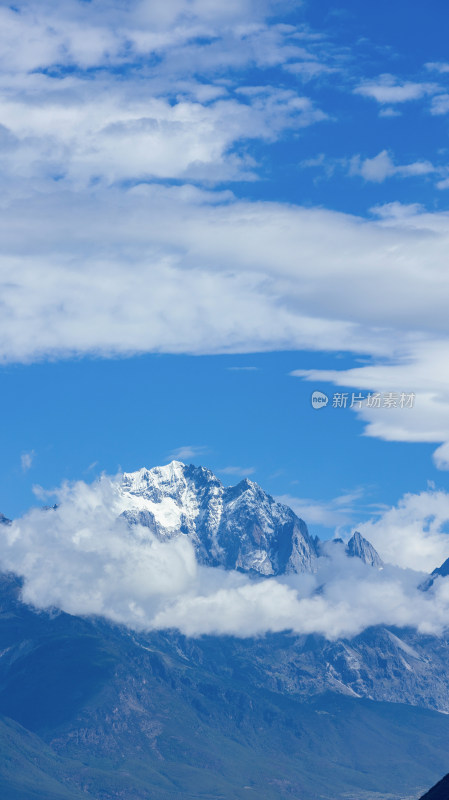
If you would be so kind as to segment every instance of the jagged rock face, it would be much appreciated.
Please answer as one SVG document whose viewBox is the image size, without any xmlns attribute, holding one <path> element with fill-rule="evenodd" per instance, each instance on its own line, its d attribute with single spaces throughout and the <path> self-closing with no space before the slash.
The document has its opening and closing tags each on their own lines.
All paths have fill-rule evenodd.
<svg viewBox="0 0 449 800">
<path fill-rule="evenodd" d="M 150 528 L 160 539 L 183 534 L 188 535 L 195 547 L 198 559 L 201 564 L 258 573 L 265 576 L 313 570 L 314 561 L 317 556 L 316 544 L 309 535 L 306 524 L 288 507 L 277 502 L 252 481 L 244 480 L 232 487 L 226 487 L 207 469 L 174 461 L 166 466 L 124 474 L 121 489 L 124 517 L 132 524 L 140 524 Z"/>
<path fill-rule="evenodd" d="M 269 576 L 314 571 L 316 558 L 320 555 L 320 539 L 310 537 L 306 524 L 289 507 L 278 502 L 250 480 L 243 480 L 235 486 L 227 487 L 208 469 L 174 461 L 167 465 L 124 474 L 116 495 L 118 512 L 131 525 L 140 525 L 147 528 L 161 540 L 186 534 L 193 544 L 199 564 Z M 346 547 L 346 555 L 359 558 L 367 564 L 381 568 L 383 563 L 373 546 L 356 531 Z M 10 520 L 0 513 L 0 524 L 10 524 Z"/>
<path fill-rule="evenodd" d="M 356 530 L 345 548 L 349 557 L 358 557 L 365 563 L 380 569 L 383 565 L 383 562 L 375 549 L 368 540 L 367 540 Z"/>
</svg>

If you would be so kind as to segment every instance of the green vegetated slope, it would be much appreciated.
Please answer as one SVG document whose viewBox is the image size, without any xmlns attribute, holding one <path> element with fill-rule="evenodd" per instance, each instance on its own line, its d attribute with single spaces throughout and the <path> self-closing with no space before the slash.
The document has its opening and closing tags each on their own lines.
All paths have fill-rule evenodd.
<svg viewBox="0 0 449 800">
<path fill-rule="evenodd" d="M 55 754 L 39 737 L 7 718 L 0 717 L 0 783 L 2 800 L 73 800 L 80 800 L 83 796 L 81 792 L 74 788 L 74 784 L 68 786 L 67 782 L 81 774 L 82 766 L 78 764 L 68 764 L 66 760 Z"/>
</svg>

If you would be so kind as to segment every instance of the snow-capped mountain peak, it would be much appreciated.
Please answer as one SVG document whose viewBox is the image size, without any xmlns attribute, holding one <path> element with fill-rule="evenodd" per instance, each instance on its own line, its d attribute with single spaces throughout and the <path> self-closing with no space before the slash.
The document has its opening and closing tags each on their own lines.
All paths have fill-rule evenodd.
<svg viewBox="0 0 449 800">
<path fill-rule="evenodd" d="M 173 461 L 168 464 L 163 466 L 158 466 L 151 469 L 142 468 L 134 472 L 123 474 L 123 487 L 130 493 L 138 495 L 143 495 L 154 494 L 159 490 L 167 494 L 170 494 L 181 485 L 185 486 L 186 482 L 184 474 L 186 467 L 181 461 Z"/>
<path fill-rule="evenodd" d="M 193 543 L 200 563 L 270 575 L 311 570 L 317 553 L 315 543 L 310 537 L 305 523 L 297 517 L 291 509 L 274 500 L 256 483 L 246 478 L 233 487 L 225 487 L 213 473 L 203 467 L 187 466 L 178 460 L 166 465 L 124 474 L 119 491 L 123 515 L 130 524 L 139 524 L 148 527 L 160 538 L 187 535 Z"/>
</svg>

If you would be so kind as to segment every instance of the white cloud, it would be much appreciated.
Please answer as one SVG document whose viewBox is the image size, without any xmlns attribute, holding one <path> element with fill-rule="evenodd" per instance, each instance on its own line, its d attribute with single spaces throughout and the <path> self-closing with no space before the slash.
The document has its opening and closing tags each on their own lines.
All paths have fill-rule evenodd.
<svg viewBox="0 0 449 800">
<path fill-rule="evenodd" d="M 181 460 L 192 458 L 196 458 L 207 452 L 207 447 L 203 446 L 186 445 L 178 448 L 171 452 L 170 457 L 172 459 Z"/>
<path fill-rule="evenodd" d="M 250 351 L 280 348 L 345 349 L 377 355 L 398 354 L 424 338 L 448 333 L 445 297 L 449 281 L 446 265 L 448 238 L 445 214 L 409 214 L 406 218 L 390 215 L 378 221 L 364 221 L 349 215 L 271 203 L 247 203 L 185 187 L 169 189 L 153 185 L 119 193 L 98 191 L 75 198 L 65 193 L 41 196 L 38 208 L 33 200 L 21 199 L 4 208 L 0 225 L 3 254 L 0 264 L 3 310 L 0 320 L 0 354 L 3 360 L 14 361 L 75 353 L 122 354 L 153 351 L 202 353 Z M 432 262 L 433 280 L 428 281 L 428 262 Z"/>
<path fill-rule="evenodd" d="M 243 478 L 253 474 L 256 471 L 254 467 L 248 467 L 246 468 L 238 466 L 229 466 L 216 470 L 221 474 L 229 475 L 238 476 Z"/>
<path fill-rule="evenodd" d="M 53 68 L 51 74 L 57 74 L 62 66 L 84 70 L 103 67 L 136 65 L 145 78 L 151 77 L 156 60 L 158 78 L 176 80 L 197 73 L 202 77 L 216 71 L 220 76 L 228 69 L 236 69 L 247 65 L 256 67 L 314 63 L 326 57 L 320 42 L 302 28 L 273 21 L 273 14 L 278 16 L 289 10 L 289 0 L 260 2 L 246 1 L 167 0 L 164 5 L 136 0 L 125 3 L 64 1 L 56 7 L 54 3 L 41 0 L 39 4 L 19 2 L 15 11 L 12 7 L 0 9 L 0 68 L 10 74 Z"/>
<path fill-rule="evenodd" d="M 316 60 L 306 60 L 308 59 L 298 62 L 292 62 L 285 65 L 284 69 L 289 72 L 300 77 L 305 81 L 321 77 L 326 74 L 330 74 L 336 71 L 336 68 L 320 62 Z"/>
<path fill-rule="evenodd" d="M 278 501 L 287 505 L 301 518 L 306 521 L 310 525 L 316 524 L 331 528 L 337 528 L 348 526 L 354 523 L 356 517 L 360 512 L 360 502 L 364 495 L 364 489 L 359 489 L 333 498 L 328 501 L 324 501 L 298 497 L 287 494 L 276 497 Z"/>
<path fill-rule="evenodd" d="M 388 106 L 389 107 L 382 107 L 379 111 L 379 117 L 392 118 L 396 117 L 400 117 L 402 114 L 402 112 L 396 108 Z"/>
<path fill-rule="evenodd" d="M 438 469 L 445 470 L 449 470 L 449 441 L 444 443 L 434 451 L 433 456 L 434 462 Z"/>
<path fill-rule="evenodd" d="M 227 367 L 227 370 L 231 371 L 244 372 L 250 372 L 259 371 L 259 368 L 254 366 L 233 366 L 231 367 Z"/>
<path fill-rule="evenodd" d="M 309 51 L 317 46 L 305 34 L 299 43 L 295 26 L 279 24 L 268 18 L 273 10 L 281 11 L 285 3 L 170 0 L 156 12 L 155 4 L 133 0 L 125 4 L 69 1 L 58 4 L 42 0 L 39 4 L 21 2 L 15 7 L 0 8 L 0 106 L 2 157 L 0 168 L 11 192 L 19 181 L 26 183 L 26 190 L 51 190 L 53 179 L 75 188 L 94 183 L 155 178 L 177 178 L 213 181 L 254 179 L 253 163 L 241 141 L 255 138 L 272 142 L 288 129 L 297 130 L 327 117 L 311 100 L 290 89 L 261 86 L 253 96 L 237 94 L 241 70 L 281 66 L 317 58 Z"/>
<path fill-rule="evenodd" d="M 58 5 L 44 0 L 0 9 L 0 152 L 1 251 L 0 256 L 0 361 L 7 362 L 90 354 L 107 356 L 146 352 L 231 353 L 283 349 L 347 350 L 418 367 L 423 357 L 420 347 L 445 346 L 449 327 L 444 299 L 447 295 L 447 215 L 389 208 L 376 220 L 286 204 L 237 201 L 230 192 L 201 191 L 189 185 L 164 187 L 158 181 L 205 182 L 258 179 L 261 168 L 250 155 L 249 140 L 272 142 L 326 117 L 310 98 L 295 90 L 263 85 L 259 75 L 251 85 L 241 86 L 241 71 L 278 67 L 311 77 L 339 66 L 324 38 L 297 27 L 275 23 L 270 12 L 284 9 L 283 3 L 226 0 L 171 0 L 163 5 L 144 1 L 124 3 L 68 0 Z M 403 82 L 386 74 L 355 90 L 389 105 L 436 93 L 436 83 Z M 397 166 L 386 151 L 357 163 L 362 175 L 373 181 L 394 175 L 427 174 L 433 168 L 427 161 Z M 426 387 L 439 421 L 430 432 L 438 444 L 449 439 L 445 406 L 446 388 L 437 391 L 434 375 Z M 382 423 L 376 418 L 368 428 L 373 435 L 427 436 L 430 431 Z"/>
<path fill-rule="evenodd" d="M 435 71 L 444 74 L 449 72 L 449 64 L 445 62 L 429 62 L 425 64 L 426 68 L 432 71 Z"/>
<path fill-rule="evenodd" d="M 449 386 L 446 377 L 446 366 L 449 355 L 449 345 L 448 340 L 434 340 L 418 342 L 409 349 L 405 348 L 401 357 L 386 360 L 382 363 L 363 366 L 344 371 L 298 370 L 292 374 L 310 381 L 329 381 L 338 386 L 353 387 L 366 398 L 368 393 L 396 393 L 396 407 L 367 407 L 366 402 L 359 408 L 354 406 L 354 412 L 366 423 L 365 434 L 389 441 L 444 443 L 449 440 Z M 447 447 L 438 449 L 434 455 L 436 465 L 444 468 Z M 413 407 L 400 407 L 400 393 L 414 394 Z"/>
<path fill-rule="evenodd" d="M 393 507 L 385 511 L 377 520 L 361 523 L 358 527 L 361 532 L 379 551 L 385 560 L 400 567 L 430 572 L 436 567 L 440 566 L 449 556 L 449 536 L 447 532 L 449 521 L 449 494 L 443 491 L 432 490 L 414 494 L 407 494 Z"/>
<path fill-rule="evenodd" d="M 392 176 L 411 177 L 425 175 L 435 172 L 435 167 L 428 161 L 418 161 L 405 165 L 396 165 L 393 160 L 390 154 L 387 150 L 383 150 L 376 157 L 363 159 L 358 155 L 352 158 L 350 164 L 350 175 L 361 175 L 366 181 L 382 182 L 387 178 Z"/>
<path fill-rule="evenodd" d="M 216 181 L 253 178 L 255 163 L 238 144 L 243 140 L 254 139 L 273 141 L 287 129 L 299 129 L 326 117 L 308 98 L 299 96 L 295 91 L 266 87 L 246 96 L 221 91 L 217 97 L 201 99 L 179 90 L 176 103 L 165 97 L 151 96 L 151 86 L 125 80 L 83 80 L 73 77 L 56 81 L 45 76 L 31 76 L 28 87 L 33 96 L 10 92 L 0 100 L 0 114 L 4 144 L 0 166 L 6 185 L 17 181 L 36 181 L 48 190 L 55 177 L 73 190 L 88 186 L 92 180 L 107 184 L 128 180 L 166 179 L 177 178 Z"/>
<path fill-rule="evenodd" d="M 391 440 L 444 442 L 449 440 L 449 387 L 446 366 L 449 355 L 449 325 L 446 300 L 449 290 L 447 255 L 449 244 L 448 213 L 426 213 L 419 206 L 394 204 L 377 209 L 378 219 L 365 220 L 346 214 L 272 203 L 236 201 L 230 193 L 211 193 L 188 187 L 139 186 L 126 192 L 97 189 L 75 195 L 63 192 L 41 195 L 38 206 L 33 198 L 19 198 L 3 207 L 0 222 L 0 278 L 3 309 L 0 319 L 0 357 L 4 362 L 93 353 L 105 356 L 141 352 L 231 353 L 283 349 L 345 350 L 371 355 L 373 364 L 344 372 L 306 372 L 309 380 L 324 380 L 361 389 L 416 392 L 415 409 L 400 411 L 376 409 L 360 411 L 367 424 L 367 433 Z"/>
<path fill-rule="evenodd" d="M 416 397 L 413 408 L 369 408 L 365 405 L 354 410 L 366 424 L 365 434 L 391 441 L 432 442 L 441 443 L 449 441 L 449 385 L 446 366 L 449 355 L 449 345 L 446 332 L 438 324 L 424 336 L 419 336 L 417 325 L 413 339 L 411 324 L 409 330 L 411 337 L 406 343 L 399 329 L 406 304 L 410 312 L 413 301 L 413 286 L 416 276 L 413 257 L 407 261 L 409 269 L 399 285 L 393 277 L 382 277 L 381 295 L 374 302 L 378 311 L 382 306 L 381 317 L 388 306 L 396 316 L 398 326 L 391 338 L 391 353 L 366 365 L 347 370 L 295 370 L 293 375 L 321 384 L 324 380 L 359 391 L 376 392 L 414 393 Z M 426 269 L 435 297 L 430 303 L 425 291 L 416 306 L 418 316 L 426 308 L 433 309 L 438 317 L 436 290 L 441 287 L 437 262 L 432 253 L 432 242 L 447 230 L 447 214 L 431 214 L 423 212 L 419 207 L 392 204 L 377 210 L 385 228 L 409 230 L 415 238 L 416 246 L 425 230 L 430 250 L 420 256 L 422 268 Z M 387 256 L 385 251 L 373 273 L 379 275 L 383 273 L 381 262 Z M 435 463 L 442 465 L 440 450 Z"/>
<path fill-rule="evenodd" d="M 64 486 L 55 493 L 58 506 L 46 512 L 35 508 L 5 528 L 0 539 L 0 562 L 2 569 L 10 570 L 24 577 L 23 600 L 39 608 L 59 608 L 71 614 L 98 615 L 136 629 L 176 627 L 189 636 L 207 633 L 247 636 L 288 629 L 301 633 L 320 633 L 331 639 L 355 635 L 371 625 L 379 624 L 415 627 L 423 633 L 440 633 L 448 626 L 449 588 L 446 581 L 439 581 L 431 591 L 424 593 L 416 589 L 424 574 L 390 566 L 378 571 L 345 556 L 343 546 L 329 545 L 327 557 L 319 559 L 317 573 L 276 579 L 253 580 L 242 574 L 197 566 L 192 545 L 184 534 L 161 542 L 148 529 L 138 525 L 128 526 L 121 514 L 122 506 L 118 478 L 103 477 L 89 486 L 82 482 Z M 406 496 L 396 508 L 386 512 L 381 521 L 363 526 L 377 545 L 382 544 L 381 554 L 404 564 L 416 563 L 421 571 L 438 554 L 442 556 L 449 551 L 449 538 L 441 533 L 443 522 L 449 519 L 449 495 L 439 492 L 427 492 L 416 496 Z"/>
<path fill-rule="evenodd" d="M 447 178 L 445 178 L 440 181 L 437 182 L 436 187 L 440 190 L 444 190 L 448 188 L 449 188 L 449 177 Z"/>
<path fill-rule="evenodd" d="M 206 1 L 168 0 L 164 5 L 133 0 L 125 4 L 69 1 L 60 3 L 56 10 L 54 3 L 41 0 L 39 5 L 23 2 L 16 3 L 16 9 L 5 7 L 0 10 L 0 35 L 2 58 L 1 65 L 7 70 L 34 70 L 54 65 L 76 65 L 83 68 L 126 62 L 140 54 L 164 53 L 169 47 L 174 48 L 182 46 L 198 37 L 213 39 L 228 34 L 242 25 L 247 35 L 264 27 L 264 19 L 273 3 Z"/>
<path fill-rule="evenodd" d="M 21 456 L 21 467 L 23 472 L 26 473 L 30 469 L 34 461 L 35 453 L 33 449 L 32 451 L 23 453 Z"/>
<path fill-rule="evenodd" d="M 439 89 L 438 85 L 433 83 L 423 82 L 402 81 L 390 74 L 382 74 L 378 79 L 365 81 L 355 88 L 354 93 L 362 95 L 374 99 L 381 104 L 388 104 L 401 103 L 420 99 L 428 95 L 435 94 Z"/>
<path fill-rule="evenodd" d="M 449 94 L 444 93 L 437 96 L 432 99 L 431 109 L 431 113 L 435 115 L 443 115 L 449 112 Z"/>
<path fill-rule="evenodd" d="M 241 586 L 223 587 L 210 594 L 195 595 L 177 600 L 155 616 L 156 626 L 178 626 L 186 635 L 211 634 L 228 634 L 242 636 L 254 636 L 270 631 L 292 630 L 300 634 L 319 633 L 330 639 L 354 636 L 370 626 L 379 624 L 415 628 L 422 633 L 439 634 L 446 628 L 449 603 L 449 591 L 445 585 L 438 586 L 433 593 L 423 593 L 415 588 L 420 576 L 386 567 L 381 573 L 360 563 L 358 559 L 340 558 L 335 553 L 333 559 L 322 559 L 316 581 L 322 580 L 320 593 L 315 593 L 318 583 L 311 584 L 310 576 L 300 576 L 287 583 L 271 579 L 255 583 L 243 580 Z"/>
</svg>

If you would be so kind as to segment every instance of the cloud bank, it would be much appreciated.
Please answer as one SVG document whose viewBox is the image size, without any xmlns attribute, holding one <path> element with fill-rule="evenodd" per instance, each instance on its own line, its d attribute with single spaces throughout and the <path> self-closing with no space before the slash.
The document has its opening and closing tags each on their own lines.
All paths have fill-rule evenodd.
<svg viewBox="0 0 449 800">
<path fill-rule="evenodd" d="M 300 633 L 320 633 L 330 639 L 354 636 L 373 624 L 412 626 L 424 633 L 440 634 L 447 626 L 449 617 L 449 581 L 437 581 L 429 592 L 423 593 L 417 587 L 425 575 L 409 568 L 443 553 L 443 538 L 449 552 L 449 541 L 440 529 L 449 519 L 449 499 L 446 493 L 407 496 L 398 507 L 387 512 L 381 521 L 363 526 L 375 544 L 383 544 L 382 557 L 386 555 L 403 568 L 389 564 L 379 571 L 345 555 L 343 545 L 328 543 L 326 556 L 319 559 L 316 574 L 253 580 L 244 574 L 199 566 L 192 545 L 185 535 L 160 542 L 147 528 L 137 525 L 129 526 L 120 514 L 120 479 L 104 476 L 90 485 L 84 483 L 66 484 L 56 492 L 58 507 L 46 511 L 35 508 L 0 531 L 0 566 L 24 577 L 23 600 L 40 609 L 56 608 L 72 614 L 101 616 L 134 629 L 148 630 L 174 627 L 191 636 L 206 634 L 230 634 L 243 637 L 288 629 Z M 430 512 L 438 516 L 434 526 L 425 525 Z"/>
<path fill-rule="evenodd" d="M 83 204 L 70 193 L 42 195 L 37 209 L 34 199 L 19 198 L 3 208 L 0 230 L 2 249 L 0 260 L 2 311 L 0 318 L 0 359 L 5 363 L 77 355 L 125 355 L 150 352 L 206 354 L 295 349 L 345 351 L 370 355 L 372 365 L 347 371 L 295 373 L 314 381 L 326 380 L 361 390 L 415 392 L 415 408 L 409 413 L 378 409 L 360 410 L 367 434 L 391 440 L 435 442 L 437 446 L 449 441 L 449 384 L 446 367 L 449 349 L 447 306 L 449 229 L 447 212 L 427 213 L 418 207 L 394 204 L 377 210 L 377 217 L 367 220 L 346 214 L 277 203 L 241 201 L 228 192 L 211 192 L 190 186 L 141 185 L 124 191 L 99 189 L 83 196 Z"/>
</svg>

